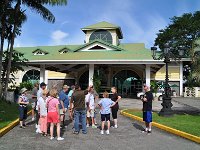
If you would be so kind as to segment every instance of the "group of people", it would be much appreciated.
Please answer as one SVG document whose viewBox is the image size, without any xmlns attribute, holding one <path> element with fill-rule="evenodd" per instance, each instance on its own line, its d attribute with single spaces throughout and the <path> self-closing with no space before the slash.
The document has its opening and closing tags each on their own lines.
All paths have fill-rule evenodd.
<svg viewBox="0 0 200 150">
<path fill-rule="evenodd" d="M 50 89 L 50 91 L 46 89 L 47 85 L 43 82 L 39 85 L 37 82 L 34 86 L 32 93 L 32 100 L 31 104 L 32 108 L 32 121 L 36 121 L 36 132 L 40 133 L 44 136 L 47 136 L 48 127 L 50 130 L 50 139 L 53 140 L 54 138 L 54 126 L 56 126 L 57 136 L 57 141 L 64 140 L 60 135 L 60 128 L 65 127 L 65 119 L 67 112 L 70 120 L 74 122 L 74 129 L 73 134 L 80 134 L 80 124 L 82 127 L 82 133 L 87 135 L 87 128 L 90 127 L 90 121 L 92 128 L 97 128 L 97 122 L 96 118 L 97 114 L 97 108 L 101 109 L 100 110 L 101 120 L 101 134 L 104 134 L 105 122 L 107 122 L 107 127 L 106 134 L 110 134 L 110 117 L 111 113 L 114 123 L 113 128 L 118 128 L 117 120 L 117 116 L 119 108 L 118 102 L 120 101 L 121 97 L 119 96 L 115 87 L 111 87 L 112 95 L 109 99 L 109 92 L 104 92 L 102 97 L 104 98 L 100 99 L 93 86 L 89 86 L 86 90 L 81 90 L 81 87 L 79 85 L 71 86 L 71 91 L 69 86 L 64 85 L 62 90 L 60 92 L 55 88 Z M 27 118 L 27 106 L 29 103 L 27 96 L 27 89 L 23 88 L 20 92 L 21 94 L 18 100 L 20 114 L 19 119 L 20 117 L 20 128 L 24 129 L 26 125 L 25 121 Z"/>
</svg>

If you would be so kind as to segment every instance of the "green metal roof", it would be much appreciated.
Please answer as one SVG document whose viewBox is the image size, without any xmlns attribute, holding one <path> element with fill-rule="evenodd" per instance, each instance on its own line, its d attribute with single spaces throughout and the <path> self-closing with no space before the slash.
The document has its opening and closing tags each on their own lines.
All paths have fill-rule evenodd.
<svg viewBox="0 0 200 150">
<path fill-rule="evenodd" d="M 96 60 L 153 60 L 151 56 L 151 51 L 145 48 L 145 45 L 142 43 L 137 43 L 121 44 L 117 46 L 112 45 L 98 40 L 85 44 L 81 45 L 69 45 L 49 46 L 28 47 L 18 47 L 14 49 L 17 51 L 23 53 L 25 58 L 26 58 L 30 61 L 45 60 Z M 81 49 L 89 45 L 94 43 L 95 42 L 103 44 L 104 44 L 118 50 L 106 50 L 100 51 L 96 50 L 88 51 L 81 51 Z M 48 54 L 44 55 L 34 55 L 32 52 L 36 50 L 39 49 L 42 51 L 48 52 Z M 61 54 L 58 52 L 64 48 L 67 48 L 69 52 Z"/>
<path fill-rule="evenodd" d="M 83 48 L 88 46 L 89 45 L 96 43 L 99 43 L 110 47 L 116 50 L 122 51 L 124 50 L 119 47 L 120 46 L 115 46 L 102 40 L 98 39 L 97 39 L 95 40 L 94 40 L 86 44 L 82 45 L 75 50 L 76 51 L 77 51 Z"/>
<path fill-rule="evenodd" d="M 87 26 L 81 29 L 93 29 L 106 28 L 115 28 L 115 29 L 120 27 L 118 26 L 105 21 L 104 21 L 91 25 Z"/>
<path fill-rule="evenodd" d="M 83 28 L 81 28 L 84 33 L 86 33 L 87 30 L 91 30 L 104 29 L 116 29 L 119 39 L 122 39 L 123 37 L 122 30 L 121 32 L 121 27 L 110 23 L 105 21 L 104 21 L 91 25 L 87 26 Z"/>
</svg>

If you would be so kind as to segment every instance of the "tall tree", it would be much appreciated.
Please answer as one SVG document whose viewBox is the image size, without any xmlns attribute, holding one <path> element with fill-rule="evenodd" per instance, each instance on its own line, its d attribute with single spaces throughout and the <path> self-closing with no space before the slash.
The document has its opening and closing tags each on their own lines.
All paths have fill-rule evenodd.
<svg viewBox="0 0 200 150">
<path fill-rule="evenodd" d="M 17 30 L 22 24 L 22 19 L 20 18 L 21 10 L 21 6 L 24 5 L 28 6 L 31 9 L 35 11 L 36 11 L 36 13 L 41 15 L 43 18 L 45 20 L 51 23 L 53 23 L 55 22 L 55 18 L 53 14 L 44 6 L 47 5 L 53 5 L 51 6 L 58 5 L 65 5 L 67 4 L 67 0 L 9 0 L 14 6 L 14 14 L 12 30 L 10 41 L 9 56 L 8 62 L 7 66 L 8 66 L 7 70 L 5 86 L 4 93 L 5 94 L 7 93 L 8 83 L 10 75 L 11 66 L 13 50 L 14 50 L 14 42 L 17 34 Z M 2 70 L 1 68 L 0 72 Z"/>
<path fill-rule="evenodd" d="M 172 51 L 178 58 L 178 52 L 180 47 L 186 48 L 185 49 L 185 57 L 188 57 L 192 59 L 192 70 L 200 73 L 200 59 L 198 53 L 194 51 L 199 47 L 200 33 L 200 11 L 197 11 L 193 13 L 186 13 L 179 17 L 175 16 L 174 17 L 170 19 L 171 23 L 163 29 L 159 31 L 155 40 L 155 45 L 159 47 L 162 51 L 163 50 L 165 43 L 169 43 L 172 49 Z"/>
<path fill-rule="evenodd" d="M 6 22 L 8 11 L 11 7 L 11 2 L 10 4 L 9 0 L 4 0 L 0 1 L 0 31 L 1 35 L 0 54 L 0 97 L 1 99 L 3 89 L 2 82 L 2 75 L 1 77 L 3 67 L 2 63 L 3 59 L 3 51 L 5 38 Z"/>
</svg>

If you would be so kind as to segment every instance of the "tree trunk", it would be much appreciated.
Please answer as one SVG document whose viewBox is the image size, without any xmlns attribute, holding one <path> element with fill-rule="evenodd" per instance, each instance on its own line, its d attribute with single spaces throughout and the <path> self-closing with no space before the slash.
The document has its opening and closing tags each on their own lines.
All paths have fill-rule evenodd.
<svg viewBox="0 0 200 150">
<path fill-rule="evenodd" d="M 5 24 L 6 18 L 4 12 L 1 17 L 2 17 L 0 21 L 1 21 L 2 29 L 1 35 L 1 39 L 0 54 L 0 99 L 2 96 L 3 90 L 2 77 L 3 63 L 2 64 L 3 58 L 3 50 L 4 46 L 5 34 Z M 3 8 L 4 6 L 3 11 L 5 12 L 7 8 L 8 2 L 8 0 L 3 1 L 5 2 Z"/>
<path fill-rule="evenodd" d="M 20 9 L 21 4 L 21 0 L 18 0 L 16 5 L 15 8 L 15 16 L 16 14 L 15 19 L 13 30 L 11 35 L 10 52 L 9 50 L 8 60 L 7 69 L 6 78 L 5 85 L 4 94 L 4 98 L 6 98 L 8 88 L 9 80 L 11 69 L 12 56 L 13 52 L 14 45 L 15 35 L 17 27 L 18 20 L 18 16 Z"/>
<path fill-rule="evenodd" d="M 2 64 L 3 58 L 3 51 L 4 43 L 4 39 L 5 35 L 4 37 L 5 30 L 5 26 L 3 22 L 3 21 L 1 21 L 2 25 L 1 41 L 0 58 L 0 99 L 2 96 L 3 86 L 2 81 L 2 77 L 3 63 Z M 3 18 L 1 19 L 3 20 Z"/>
</svg>

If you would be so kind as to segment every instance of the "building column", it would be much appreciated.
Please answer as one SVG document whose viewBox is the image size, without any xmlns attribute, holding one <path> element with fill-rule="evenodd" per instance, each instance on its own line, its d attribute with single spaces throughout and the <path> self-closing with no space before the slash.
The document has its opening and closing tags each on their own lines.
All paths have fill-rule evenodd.
<svg viewBox="0 0 200 150">
<path fill-rule="evenodd" d="M 183 62 L 181 60 L 180 65 L 180 96 L 183 96 Z"/>
<path fill-rule="evenodd" d="M 47 85 L 48 88 L 48 70 L 45 70 L 45 82 Z"/>
<path fill-rule="evenodd" d="M 109 66 L 108 71 L 108 75 L 107 76 L 108 78 L 107 82 L 107 86 L 110 87 L 112 82 L 112 71 L 111 66 Z"/>
<path fill-rule="evenodd" d="M 47 74 L 48 76 L 48 71 L 45 70 L 45 64 L 41 64 L 40 67 L 40 83 L 45 82 L 47 84 L 48 79 Z"/>
<path fill-rule="evenodd" d="M 92 85 L 93 85 L 93 81 L 94 71 L 94 64 L 89 64 L 89 86 Z"/>
<path fill-rule="evenodd" d="M 150 74 L 150 65 L 148 64 L 146 64 L 146 70 L 145 68 L 146 74 L 146 84 L 149 88 L 150 86 L 150 79 L 151 81 Z"/>
</svg>

